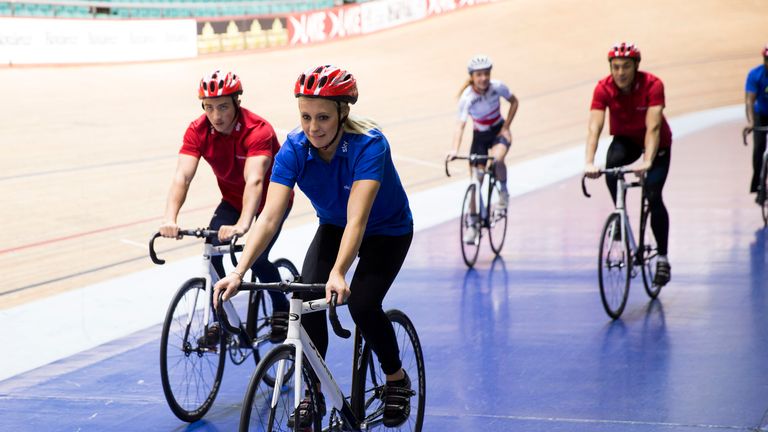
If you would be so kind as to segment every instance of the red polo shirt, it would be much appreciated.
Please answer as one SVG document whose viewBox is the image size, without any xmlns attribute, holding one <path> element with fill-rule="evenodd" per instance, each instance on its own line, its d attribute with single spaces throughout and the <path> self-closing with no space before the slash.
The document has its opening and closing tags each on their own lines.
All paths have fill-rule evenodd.
<svg viewBox="0 0 768 432">
<path fill-rule="evenodd" d="M 610 134 L 614 136 L 626 136 L 639 146 L 644 146 L 646 129 L 646 114 L 649 107 L 654 106 L 665 105 L 664 87 L 662 81 L 650 73 L 638 71 L 631 92 L 626 94 L 621 92 L 610 75 L 599 81 L 594 90 L 591 110 L 609 110 L 609 116 Z M 671 146 L 672 138 L 671 129 L 663 116 L 661 128 L 659 148 L 667 148 Z"/>
<path fill-rule="evenodd" d="M 204 114 L 191 123 L 185 133 L 182 146 L 179 153 L 205 159 L 211 167 L 216 177 L 223 199 L 237 209 L 242 212 L 243 194 L 245 186 L 244 169 L 246 158 L 254 156 L 266 156 L 273 159 L 280 147 L 273 128 L 265 119 L 241 107 L 240 114 L 231 133 L 227 135 L 217 132 Z M 263 190 L 257 213 L 263 209 L 272 168 L 272 163 L 263 180 Z"/>
</svg>

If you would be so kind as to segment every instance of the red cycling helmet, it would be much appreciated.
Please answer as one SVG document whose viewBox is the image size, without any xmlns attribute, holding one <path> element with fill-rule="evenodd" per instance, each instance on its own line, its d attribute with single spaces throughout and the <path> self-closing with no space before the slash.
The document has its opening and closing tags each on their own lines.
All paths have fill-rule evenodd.
<svg viewBox="0 0 768 432">
<path fill-rule="evenodd" d="M 630 58 L 635 60 L 639 62 L 641 59 L 641 55 L 640 51 L 638 47 L 631 43 L 622 42 L 616 44 L 609 50 L 608 55 L 608 59 L 609 61 L 614 58 Z"/>
<path fill-rule="evenodd" d="M 242 84 L 239 77 L 232 72 L 222 73 L 221 70 L 217 70 L 201 78 L 199 85 L 199 89 L 198 93 L 199 99 L 212 98 L 231 95 L 238 95 L 243 93 Z"/>
<path fill-rule="evenodd" d="M 307 97 L 324 98 L 347 103 L 354 104 L 358 98 L 358 92 L 356 84 L 356 80 L 353 75 L 345 70 L 329 65 L 325 65 L 310 69 L 300 75 L 296 81 L 294 91 L 295 97 L 303 96 Z"/>
</svg>

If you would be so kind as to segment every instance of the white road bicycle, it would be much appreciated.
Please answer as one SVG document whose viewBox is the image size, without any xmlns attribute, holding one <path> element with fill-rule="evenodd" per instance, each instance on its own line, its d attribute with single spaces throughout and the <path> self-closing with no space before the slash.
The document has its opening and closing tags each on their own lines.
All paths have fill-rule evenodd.
<svg viewBox="0 0 768 432">
<path fill-rule="evenodd" d="M 204 246 L 199 274 L 183 283 L 171 301 L 163 324 L 160 351 L 160 371 L 164 395 L 171 410 L 181 421 L 192 422 L 201 419 L 211 407 L 221 385 L 226 356 L 236 365 L 242 364 L 251 354 L 256 364 L 261 360 L 260 350 L 266 352 L 272 325 L 272 299 L 264 292 L 255 292 L 247 298 L 233 299 L 224 303 L 228 320 L 222 320 L 213 313 L 213 287 L 219 277 L 211 262 L 211 257 L 229 254 L 234 262 L 234 253 L 242 251 L 242 246 L 236 246 L 237 236 L 227 245 L 215 246 L 207 242 Z M 285 282 L 298 279 L 297 269 L 288 259 L 282 258 L 273 262 Z M 218 231 L 203 229 L 181 230 L 179 235 L 210 239 L 218 236 Z M 239 316 L 238 309 L 244 313 L 250 302 L 252 310 L 249 318 L 256 321 L 250 325 L 254 334 L 250 334 Z M 153 243 L 161 234 L 155 233 L 149 243 L 150 257 L 155 264 L 162 265 L 165 261 L 157 257 Z M 214 322 L 220 322 L 219 332 L 211 340 L 209 330 Z"/>
<path fill-rule="evenodd" d="M 390 310 L 386 313 L 393 325 L 397 339 L 403 367 L 412 381 L 409 418 L 397 428 L 385 428 L 382 423 L 384 407 L 383 395 L 386 378 L 370 345 L 363 340 L 359 330 L 355 328 L 352 381 L 350 397 L 346 397 L 333 377 L 328 367 L 301 325 L 301 315 L 328 309 L 332 328 L 339 337 L 348 338 L 352 333 L 342 327 L 337 317 L 335 292 L 330 304 L 323 299 L 302 302 L 295 294 L 303 292 L 324 292 L 325 284 L 276 283 L 270 284 L 258 284 L 243 282 L 239 290 L 277 290 L 284 293 L 295 293 L 290 303 L 290 315 L 287 338 L 283 344 L 275 347 L 263 357 L 251 379 L 243 401 L 239 431 L 369 431 L 374 430 L 421 431 L 424 416 L 426 389 L 424 360 L 420 343 L 415 328 L 409 318 L 402 311 Z M 310 398 L 313 415 L 309 427 L 293 427 L 302 423 L 299 403 L 306 397 Z M 319 413 L 317 388 L 322 388 L 331 412 L 323 419 Z M 296 367 L 297 359 L 302 359 L 300 367 Z"/>
</svg>

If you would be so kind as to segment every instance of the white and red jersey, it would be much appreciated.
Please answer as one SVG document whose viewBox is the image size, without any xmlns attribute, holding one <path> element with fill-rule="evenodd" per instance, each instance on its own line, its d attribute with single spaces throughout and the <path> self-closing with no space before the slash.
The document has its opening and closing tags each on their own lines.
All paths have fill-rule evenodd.
<svg viewBox="0 0 768 432">
<path fill-rule="evenodd" d="M 500 97 L 509 100 L 512 94 L 507 86 L 500 81 L 491 79 L 488 90 L 482 94 L 476 93 L 471 84 L 464 90 L 459 100 L 459 119 L 464 122 L 471 116 L 474 129 L 478 131 L 486 131 L 500 122 L 504 121 L 500 111 Z"/>
</svg>

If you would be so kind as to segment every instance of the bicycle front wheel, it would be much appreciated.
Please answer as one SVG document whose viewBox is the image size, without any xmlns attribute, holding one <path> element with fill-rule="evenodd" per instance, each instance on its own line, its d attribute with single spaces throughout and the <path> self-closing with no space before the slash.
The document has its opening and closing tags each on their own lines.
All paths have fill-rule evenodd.
<svg viewBox="0 0 768 432">
<path fill-rule="evenodd" d="M 277 267 L 280 274 L 281 280 L 284 282 L 294 282 L 298 279 L 300 275 L 297 268 L 291 261 L 286 258 L 279 258 L 272 263 Z"/>
<path fill-rule="evenodd" d="M 482 232 L 477 209 L 477 201 L 479 201 L 476 192 L 476 188 L 475 184 L 471 184 L 467 189 L 463 201 L 460 223 L 460 237 L 462 256 L 466 265 L 471 268 L 477 260 Z"/>
<path fill-rule="evenodd" d="M 612 214 L 607 220 L 603 230 L 599 250 L 598 273 L 599 285 L 602 303 L 607 314 L 613 319 L 617 319 L 622 313 L 626 304 L 631 276 L 631 266 L 629 250 L 627 242 L 627 236 L 622 234 L 620 218 L 618 214 Z"/>
<path fill-rule="evenodd" d="M 317 412 L 317 404 L 316 383 L 307 361 L 302 362 L 303 389 L 299 389 L 305 397 L 309 397 L 314 411 L 313 420 L 308 428 L 298 429 L 289 424 L 289 420 L 294 424 L 297 419 L 291 418 L 294 413 L 294 395 L 296 385 L 293 374 L 285 374 L 289 370 L 294 370 L 296 361 L 294 347 L 289 345 L 281 345 L 276 347 L 264 356 L 252 376 L 243 401 L 241 412 L 239 431 L 291 431 L 295 430 L 310 431 L 321 431 L 321 419 Z M 275 387 L 267 384 L 265 378 L 267 376 L 284 376 L 277 384 L 277 392 Z M 301 419 L 297 420 L 301 425 Z"/>
<path fill-rule="evenodd" d="M 491 248 L 497 257 L 500 253 L 504 243 L 507 230 L 507 208 L 499 206 L 499 201 L 500 191 L 498 182 L 494 182 L 491 186 L 491 194 L 489 216 L 489 237 Z"/>
<path fill-rule="evenodd" d="M 169 406 L 173 413 L 180 419 L 187 422 L 193 422 L 201 419 L 210 408 L 216 396 L 220 386 L 225 363 L 225 338 L 220 336 L 215 348 L 201 346 L 199 342 L 205 333 L 205 304 L 210 301 L 209 293 L 205 291 L 204 279 L 191 279 L 183 284 L 174 297 L 168 309 L 162 331 L 160 353 L 160 368 L 163 391 Z M 209 315 L 207 322 L 213 324 L 213 317 Z"/>
<path fill-rule="evenodd" d="M 411 384 L 414 394 L 410 400 L 410 414 L 407 420 L 401 425 L 395 428 L 386 428 L 383 424 L 384 403 L 383 398 L 384 387 L 386 383 L 386 376 L 381 369 L 380 364 L 370 345 L 366 343 L 364 347 L 361 359 L 364 366 L 357 371 L 362 375 L 358 381 L 364 388 L 358 389 L 357 394 L 362 395 L 363 399 L 362 404 L 365 408 L 365 420 L 369 430 L 421 431 L 424 415 L 426 392 L 425 367 L 421 345 L 415 327 L 407 316 L 399 310 L 390 310 L 386 312 L 393 326 L 399 349 L 403 368 L 411 379 Z"/>
<path fill-rule="evenodd" d="M 649 219 L 648 204 L 645 202 L 641 218 L 640 235 L 642 242 L 638 249 L 637 256 L 638 263 L 641 264 L 642 273 L 645 290 L 649 297 L 653 299 L 657 298 L 662 287 L 654 283 L 656 267 L 658 259 L 658 251 L 656 241 L 649 224 Z"/>
</svg>

